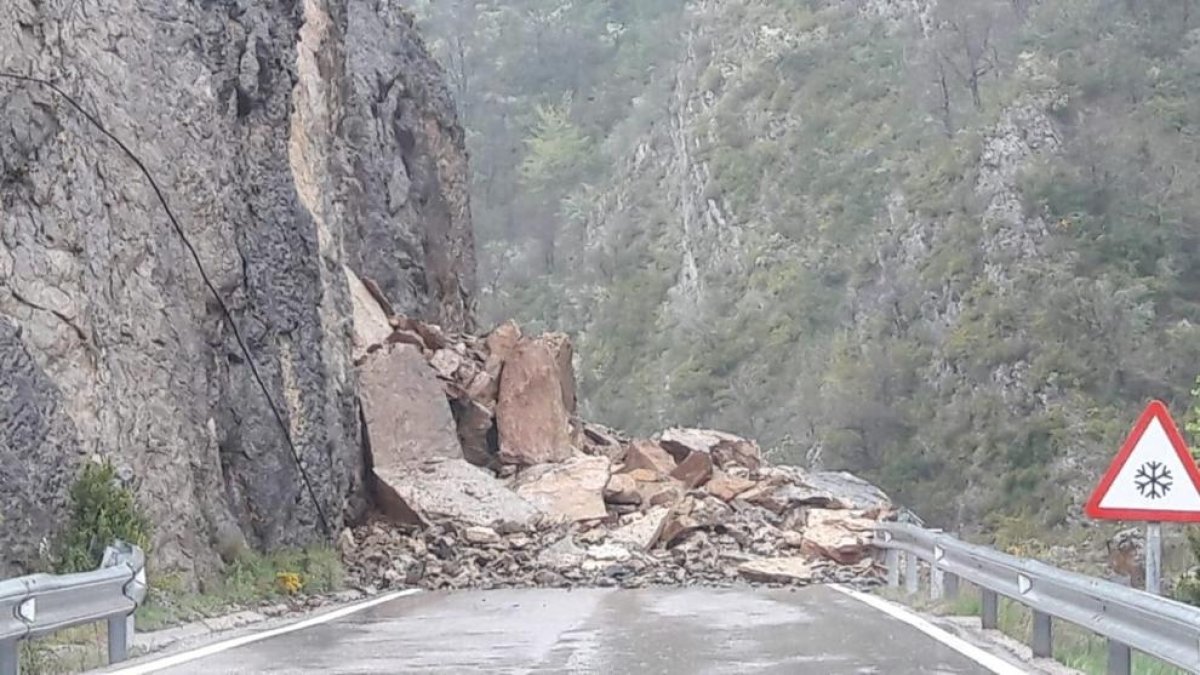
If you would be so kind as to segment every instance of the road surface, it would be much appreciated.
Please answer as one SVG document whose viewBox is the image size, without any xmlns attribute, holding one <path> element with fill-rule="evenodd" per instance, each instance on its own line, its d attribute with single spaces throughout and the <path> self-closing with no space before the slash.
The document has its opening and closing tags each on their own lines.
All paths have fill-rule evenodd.
<svg viewBox="0 0 1200 675">
<path fill-rule="evenodd" d="M 508 590 L 420 594 L 396 599 L 328 622 L 226 650 L 157 672 L 175 675 L 222 673 L 581 673 L 732 674 L 737 673 L 892 674 L 915 673 L 987 673 L 991 671 L 912 626 L 831 588 L 815 587 L 793 591 L 783 590 L 644 589 Z"/>
</svg>

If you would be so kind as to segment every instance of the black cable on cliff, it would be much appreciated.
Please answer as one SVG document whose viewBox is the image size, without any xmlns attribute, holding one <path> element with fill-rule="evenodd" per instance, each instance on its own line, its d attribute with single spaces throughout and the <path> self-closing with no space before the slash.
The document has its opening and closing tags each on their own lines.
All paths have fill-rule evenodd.
<svg viewBox="0 0 1200 675">
<path fill-rule="evenodd" d="M 231 312 L 205 270 L 196 250 L 171 210 L 161 189 L 139 157 L 123 142 L 108 130 L 97 117 L 87 111 L 75 99 L 53 83 L 44 79 L 0 71 L 0 77 L 27 83 L 33 83 L 49 89 L 69 103 L 94 127 L 119 147 L 147 179 L 175 231 L 179 236 L 193 259 L 204 283 L 215 299 L 229 324 L 254 377 L 266 400 L 281 431 L 327 536 L 332 536 L 332 528 L 321 505 L 286 424 L 258 369 L 256 364 Z"/>
</svg>

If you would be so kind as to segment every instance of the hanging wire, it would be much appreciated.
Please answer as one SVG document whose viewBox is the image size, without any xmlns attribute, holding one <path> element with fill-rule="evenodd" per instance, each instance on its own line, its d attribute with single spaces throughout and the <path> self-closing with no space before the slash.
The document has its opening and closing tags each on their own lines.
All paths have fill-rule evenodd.
<svg viewBox="0 0 1200 675">
<path fill-rule="evenodd" d="M 231 312 L 208 275 L 195 248 L 174 215 L 161 189 L 139 157 L 123 142 L 107 129 L 96 116 L 89 112 L 74 98 L 52 82 L 44 79 L 7 72 L 0 71 L 0 78 L 39 85 L 50 90 L 69 103 L 95 128 L 114 143 L 137 167 L 149 183 L 175 231 L 179 236 L 194 262 L 204 283 L 215 299 L 230 326 L 255 380 L 263 394 L 278 425 L 312 502 L 327 537 L 332 535 L 332 528 L 301 459 L 286 423 L 274 399 L 265 383 Z"/>
</svg>

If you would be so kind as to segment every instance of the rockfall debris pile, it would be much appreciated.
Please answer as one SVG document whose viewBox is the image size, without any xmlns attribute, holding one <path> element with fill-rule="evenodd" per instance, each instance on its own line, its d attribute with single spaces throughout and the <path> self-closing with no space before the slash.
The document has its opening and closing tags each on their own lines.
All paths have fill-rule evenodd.
<svg viewBox="0 0 1200 675">
<path fill-rule="evenodd" d="M 360 586 L 442 588 L 527 586 L 701 584 L 803 584 L 834 581 L 869 587 L 881 579 L 869 547 L 875 522 L 896 513 L 885 493 L 853 475 L 768 465 L 755 442 L 719 431 L 675 428 L 648 439 L 634 439 L 577 418 L 571 342 L 564 334 L 525 336 L 514 322 L 502 324 L 485 337 L 444 333 L 439 327 L 392 314 L 377 288 L 346 271 L 354 292 L 354 354 L 359 373 L 365 442 L 369 448 L 376 512 L 366 524 L 342 532 L 338 543 L 350 574 Z"/>
</svg>

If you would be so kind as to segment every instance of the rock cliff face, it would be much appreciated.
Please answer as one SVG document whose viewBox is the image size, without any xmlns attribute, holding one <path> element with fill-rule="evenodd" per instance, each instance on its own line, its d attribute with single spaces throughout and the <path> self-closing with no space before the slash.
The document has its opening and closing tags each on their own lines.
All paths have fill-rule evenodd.
<svg viewBox="0 0 1200 675">
<path fill-rule="evenodd" d="M 218 1 L 150 0 L 11 0 L 0 5 L 0 70 L 54 80 L 130 145 L 158 181 L 209 274 L 232 311 L 292 434 L 322 506 L 335 529 L 365 506 L 357 384 L 351 361 L 351 296 L 343 266 L 377 281 L 398 311 L 462 329 L 471 322 L 474 267 L 462 132 L 442 80 L 405 11 L 389 0 Z M 66 491 L 81 460 L 96 455 L 111 458 L 137 491 L 156 528 L 153 544 L 157 563 L 191 575 L 203 574 L 243 542 L 266 547 L 305 543 L 323 536 L 312 501 L 227 323 L 142 175 L 65 100 L 35 86 L 0 79 L 0 576 L 30 567 L 63 520 Z"/>
</svg>

